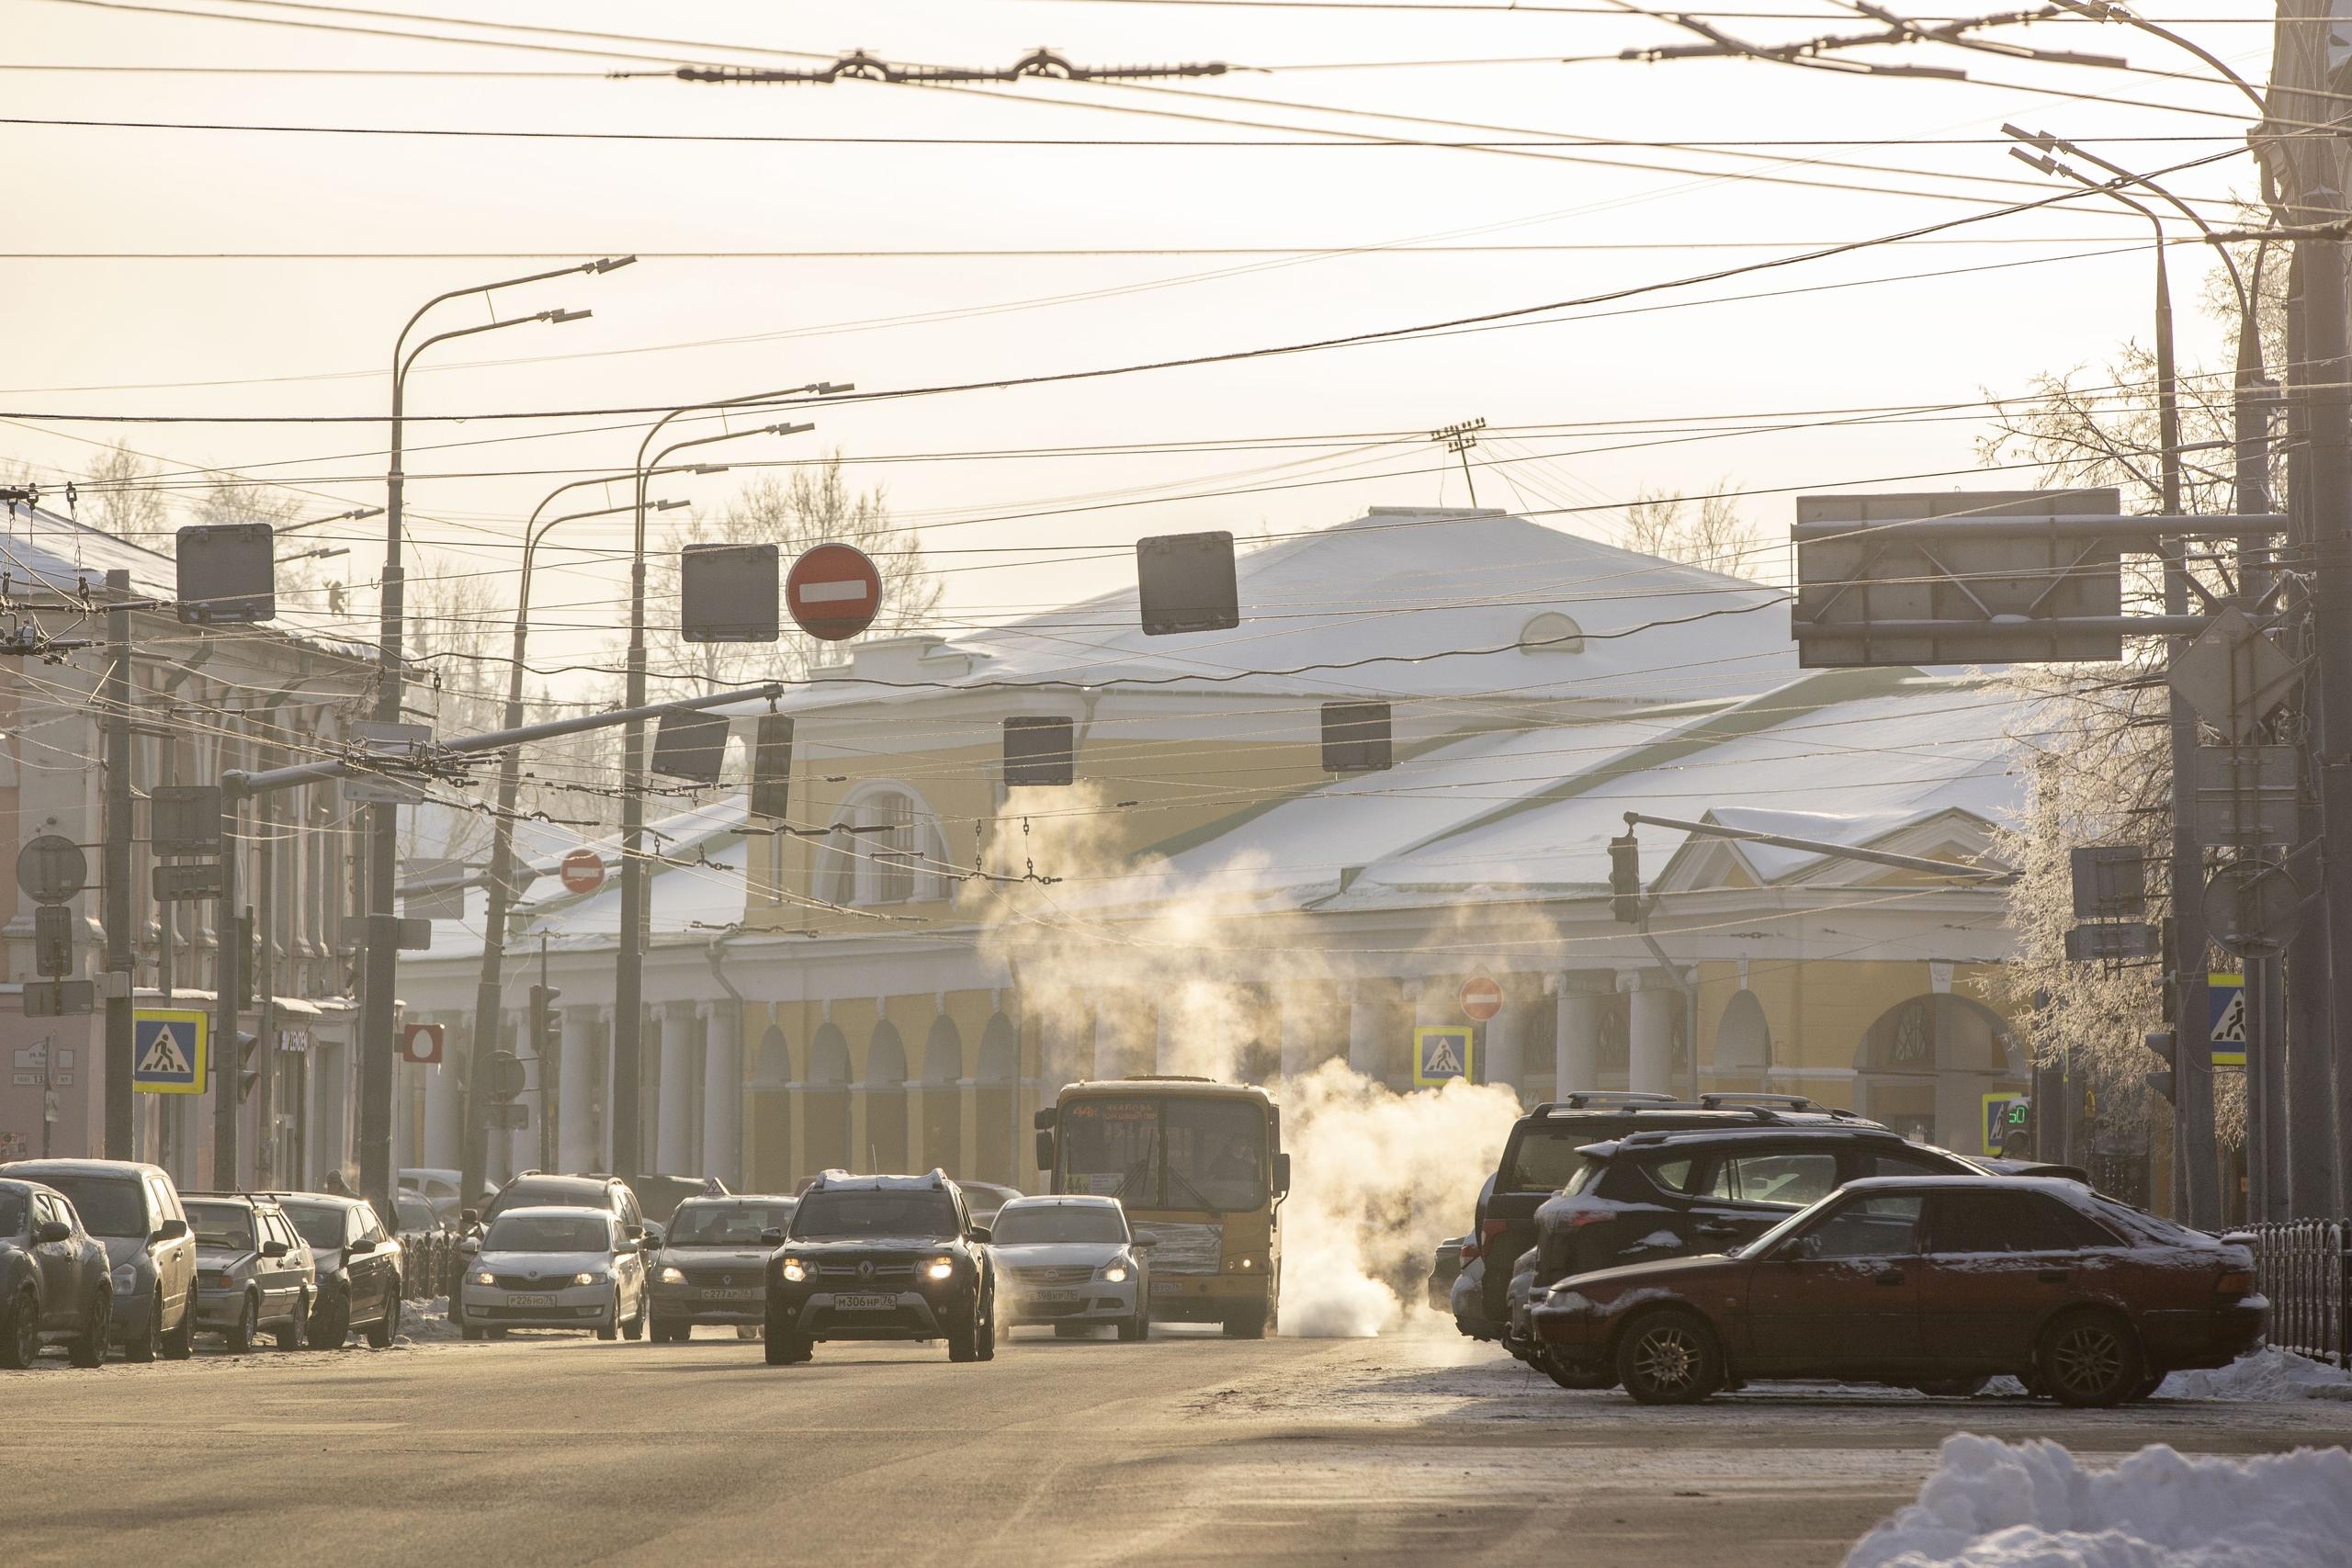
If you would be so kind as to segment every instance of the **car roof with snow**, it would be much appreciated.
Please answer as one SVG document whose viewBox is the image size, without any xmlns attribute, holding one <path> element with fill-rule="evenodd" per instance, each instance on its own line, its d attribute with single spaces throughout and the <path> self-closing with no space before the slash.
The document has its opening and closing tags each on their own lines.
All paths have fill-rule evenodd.
<svg viewBox="0 0 2352 1568">
<path fill-rule="evenodd" d="M 1055 1194 L 1049 1195 L 1022 1196 L 1008 1200 L 1003 1206 L 1007 1210 L 1050 1206 L 1091 1207 L 1117 1210 L 1124 1208 L 1119 1200 L 1105 1195 L 1074 1194 Z"/>
<path fill-rule="evenodd" d="M 911 1191 L 947 1190 L 953 1184 L 942 1169 L 934 1169 L 926 1175 L 854 1175 L 839 1169 L 830 1169 L 820 1174 L 811 1183 L 803 1196 L 823 1191 L 880 1190 L 885 1191 Z"/>
<path fill-rule="evenodd" d="M 1609 1159 L 1623 1152 L 1696 1145 L 1719 1147 L 1726 1139 L 1745 1138 L 1780 1143 L 1847 1143 L 1861 1141 L 1910 1145 L 1900 1133 L 1875 1123 L 1848 1120 L 1808 1122 L 1778 1119 L 1767 1122 L 1744 1121 L 1717 1126 L 1629 1132 L 1616 1138 L 1580 1146 L 1577 1153 L 1597 1159 Z"/>
<path fill-rule="evenodd" d="M 2064 1178 L 1984 1174 L 1981 1175 L 1931 1175 L 1861 1178 L 1845 1184 L 1841 1191 L 1900 1191 L 1930 1190 L 2010 1190 L 2047 1192 L 2056 1189 L 2075 1189 L 2088 1195 L 2091 1190 L 2081 1183 Z"/>
<path fill-rule="evenodd" d="M 502 1212 L 497 1217 L 498 1223 L 512 1218 L 588 1218 L 610 1223 L 616 1218 L 609 1209 L 595 1206 L 549 1204 L 517 1206 Z"/>
</svg>

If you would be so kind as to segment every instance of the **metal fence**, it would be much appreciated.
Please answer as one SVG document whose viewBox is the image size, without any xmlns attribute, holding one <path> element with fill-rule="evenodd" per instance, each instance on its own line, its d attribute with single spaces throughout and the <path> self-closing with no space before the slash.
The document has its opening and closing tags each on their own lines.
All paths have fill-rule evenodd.
<svg viewBox="0 0 2352 1568">
<path fill-rule="evenodd" d="M 2340 1367 L 2352 1367 L 2352 1325 L 2347 1325 L 2347 1309 L 2352 1309 L 2352 1226 L 2339 1221 L 2303 1220 L 2253 1226 L 2259 1286 L 2272 1305 L 2267 1341 L 2273 1346 Z"/>
<path fill-rule="evenodd" d="M 403 1250 L 402 1296 L 410 1300 L 426 1300 L 449 1293 L 460 1262 L 454 1235 L 443 1227 L 428 1231 L 404 1231 L 399 1235 Z"/>
</svg>

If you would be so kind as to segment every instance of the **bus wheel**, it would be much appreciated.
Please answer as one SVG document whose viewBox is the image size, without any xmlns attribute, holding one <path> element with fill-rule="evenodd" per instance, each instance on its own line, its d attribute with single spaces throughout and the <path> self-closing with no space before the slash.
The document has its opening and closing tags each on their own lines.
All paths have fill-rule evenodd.
<svg viewBox="0 0 2352 1568">
<path fill-rule="evenodd" d="M 1267 1308 L 1261 1304 L 1225 1315 L 1222 1321 L 1222 1331 L 1225 1337 L 1232 1338 L 1261 1339 L 1266 1337 L 1269 1325 L 1269 1314 Z"/>
</svg>

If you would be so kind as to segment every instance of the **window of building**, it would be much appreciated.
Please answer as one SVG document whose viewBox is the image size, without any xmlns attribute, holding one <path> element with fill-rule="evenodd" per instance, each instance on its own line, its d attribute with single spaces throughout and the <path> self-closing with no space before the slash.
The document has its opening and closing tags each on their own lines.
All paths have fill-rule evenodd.
<svg viewBox="0 0 2352 1568">
<path fill-rule="evenodd" d="M 945 862 L 933 815 L 912 793 L 893 786 L 878 786 L 844 803 L 818 850 L 817 897 L 829 903 L 856 907 L 901 903 L 944 897 L 942 871 Z"/>
</svg>

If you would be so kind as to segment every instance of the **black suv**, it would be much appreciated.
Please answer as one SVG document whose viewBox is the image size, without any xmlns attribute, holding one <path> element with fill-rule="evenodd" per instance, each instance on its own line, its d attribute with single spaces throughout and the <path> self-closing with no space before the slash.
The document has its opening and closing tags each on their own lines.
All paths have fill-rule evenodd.
<svg viewBox="0 0 2352 1568">
<path fill-rule="evenodd" d="M 951 1361 L 990 1360 L 994 1355 L 996 1273 L 988 1228 L 973 1224 L 962 1191 L 941 1169 L 925 1176 L 853 1176 L 828 1169 L 802 1192 L 788 1232 L 768 1231 L 762 1238 L 778 1246 L 767 1267 L 764 1327 L 765 1363 L 782 1366 L 808 1360 L 814 1340 L 946 1340 Z"/>
<path fill-rule="evenodd" d="M 1463 1258 L 1482 1259 L 1481 1323 L 1463 1322 L 1463 1331 L 1483 1337 L 1500 1333 L 1510 1321 L 1510 1290 L 1516 1261 L 1536 1246 L 1536 1211 L 1570 1183 L 1584 1163 L 1578 1152 L 1587 1145 L 1645 1131 L 1754 1128 L 1758 1119 L 1751 1106 L 1768 1104 L 1786 1116 L 1827 1118 L 1802 1097 L 1704 1095 L 1696 1102 L 1680 1101 L 1667 1094 L 1585 1090 L 1535 1107 L 1517 1121 L 1505 1145 L 1496 1174 L 1477 1202 L 1472 1243 Z"/>
</svg>

